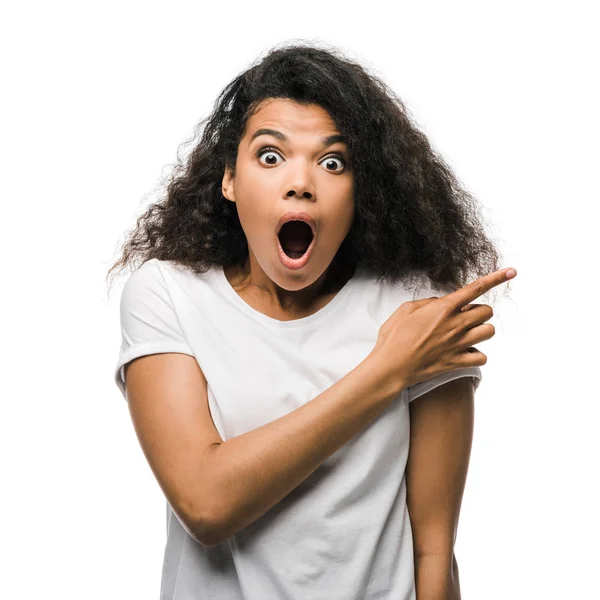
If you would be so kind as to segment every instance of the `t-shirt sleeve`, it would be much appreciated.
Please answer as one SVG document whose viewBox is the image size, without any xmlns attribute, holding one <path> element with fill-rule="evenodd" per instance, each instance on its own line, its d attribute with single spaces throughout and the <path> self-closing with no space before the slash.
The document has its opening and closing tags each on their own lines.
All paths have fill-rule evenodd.
<svg viewBox="0 0 600 600">
<path fill-rule="evenodd" d="M 478 388 L 482 378 L 482 373 L 479 366 L 461 368 L 438 375 L 428 380 L 412 385 L 407 388 L 408 403 L 409 402 L 447 382 L 463 377 L 473 377 L 473 381 L 475 385 L 475 390 Z M 441 297 L 448 293 L 452 292 L 455 288 L 447 286 L 443 287 L 434 286 L 430 281 L 426 281 L 417 293 L 412 296 L 413 300 L 431 297 Z"/>
<path fill-rule="evenodd" d="M 463 377 L 473 377 L 476 391 L 480 383 L 482 376 L 480 367 L 465 367 L 441 374 L 428 380 L 412 385 L 407 388 L 408 403 L 409 402 L 445 383 Z"/>
<path fill-rule="evenodd" d="M 123 288 L 120 303 L 121 346 L 117 363 L 114 373 L 114 381 L 126 400 L 124 368 L 125 364 L 140 356 L 170 352 L 182 353 L 194 356 L 182 330 L 171 300 L 165 280 L 157 263 L 151 260 L 145 263 L 131 274 Z"/>
</svg>

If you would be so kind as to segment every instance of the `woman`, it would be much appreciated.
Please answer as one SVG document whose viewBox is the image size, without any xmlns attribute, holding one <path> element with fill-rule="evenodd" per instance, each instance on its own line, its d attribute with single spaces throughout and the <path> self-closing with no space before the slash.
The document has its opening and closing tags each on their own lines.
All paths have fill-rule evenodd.
<svg viewBox="0 0 600 600">
<path fill-rule="evenodd" d="M 498 253 L 485 234 L 471 198 L 408 117 L 401 101 L 378 79 L 334 49 L 294 44 L 276 48 L 225 87 L 189 156 L 177 166 L 163 200 L 147 208 L 113 269 L 140 257 L 143 263 L 128 279 L 121 297 L 122 346 L 114 378 L 127 402 L 141 446 L 167 500 L 167 539 L 162 577 L 161 599 L 413 599 L 433 593 L 461 597 L 453 548 L 471 443 L 473 395 L 487 357 L 472 346 L 493 336 L 491 307 L 468 303 L 509 277 L 498 268 Z M 473 274 L 481 276 L 475 284 L 464 285 Z"/>
</svg>

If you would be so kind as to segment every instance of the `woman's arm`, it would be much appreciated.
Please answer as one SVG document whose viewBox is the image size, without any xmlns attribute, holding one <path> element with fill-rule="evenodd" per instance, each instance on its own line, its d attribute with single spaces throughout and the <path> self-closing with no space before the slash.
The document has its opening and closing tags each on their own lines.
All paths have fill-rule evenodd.
<svg viewBox="0 0 600 600">
<path fill-rule="evenodd" d="M 443 384 L 410 402 L 410 448 L 406 471 L 407 503 L 413 536 L 417 600 L 460 600 L 460 589 L 457 565 L 454 550 L 461 503 L 467 474 L 473 435 L 474 413 L 474 385 L 471 377 L 463 377 Z"/>
</svg>

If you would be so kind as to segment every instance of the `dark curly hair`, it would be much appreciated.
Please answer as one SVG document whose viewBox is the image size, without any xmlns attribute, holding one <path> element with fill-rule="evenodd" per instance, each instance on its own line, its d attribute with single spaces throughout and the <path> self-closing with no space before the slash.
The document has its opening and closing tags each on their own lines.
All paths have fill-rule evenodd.
<svg viewBox="0 0 600 600">
<path fill-rule="evenodd" d="M 471 280 L 499 269 L 499 253 L 485 233 L 478 206 L 472 196 L 462 187 L 451 169 L 432 148 L 427 138 L 412 121 L 403 103 L 382 80 L 342 54 L 340 49 L 319 47 L 311 43 L 286 42 L 268 51 L 265 56 L 230 82 L 216 100 L 212 113 L 198 124 L 191 139 L 193 148 L 185 160 L 178 154 L 163 197 L 137 219 L 137 225 L 124 245 L 120 259 L 108 271 L 125 266 L 136 255 L 144 262 L 153 258 L 175 262 L 197 273 L 204 273 L 212 266 L 243 265 L 248 255 L 247 241 L 234 204 L 222 196 L 222 180 L 226 166 L 234 171 L 238 147 L 249 118 L 265 99 L 286 98 L 304 104 L 316 104 L 324 108 L 347 141 L 348 156 L 354 176 L 355 217 L 351 228 L 333 260 L 354 269 L 360 263 L 381 281 L 395 283 L 401 280 L 410 287 L 424 275 L 434 286 L 452 290 L 464 286 Z"/>
</svg>

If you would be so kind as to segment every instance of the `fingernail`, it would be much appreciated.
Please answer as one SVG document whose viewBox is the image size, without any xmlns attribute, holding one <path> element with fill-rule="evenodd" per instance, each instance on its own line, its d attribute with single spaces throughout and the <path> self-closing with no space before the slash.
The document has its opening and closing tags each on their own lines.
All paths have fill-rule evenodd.
<svg viewBox="0 0 600 600">
<path fill-rule="evenodd" d="M 514 277 L 517 273 L 515 269 L 513 267 L 506 272 L 506 277 L 509 279 Z"/>
</svg>

